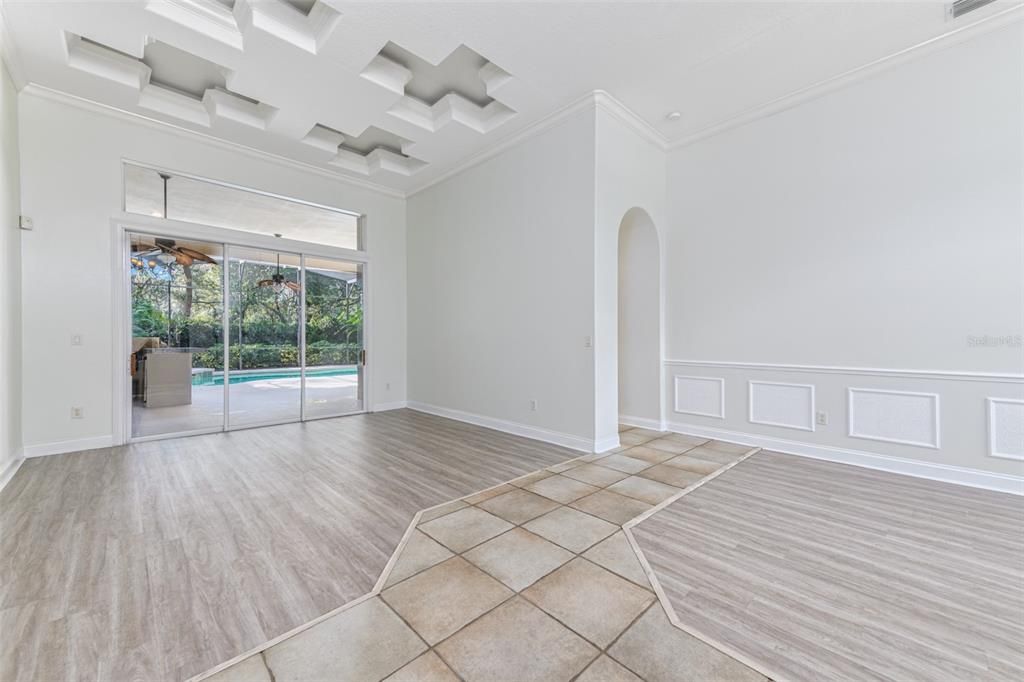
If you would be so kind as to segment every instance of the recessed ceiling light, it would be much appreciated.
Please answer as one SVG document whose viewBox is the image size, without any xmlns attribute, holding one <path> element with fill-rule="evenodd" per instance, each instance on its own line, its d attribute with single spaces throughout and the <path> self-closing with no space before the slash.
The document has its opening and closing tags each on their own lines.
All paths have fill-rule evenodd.
<svg viewBox="0 0 1024 682">
<path fill-rule="evenodd" d="M 666 119 L 671 121 L 675 121 L 680 119 L 682 115 L 680 111 L 672 111 L 666 115 Z"/>
</svg>

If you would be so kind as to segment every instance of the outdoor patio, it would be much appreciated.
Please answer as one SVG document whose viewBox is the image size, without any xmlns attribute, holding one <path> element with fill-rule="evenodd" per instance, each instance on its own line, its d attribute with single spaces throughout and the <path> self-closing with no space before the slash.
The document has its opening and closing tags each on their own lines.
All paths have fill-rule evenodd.
<svg viewBox="0 0 1024 682">
<path fill-rule="evenodd" d="M 300 417 L 301 380 L 298 376 L 242 382 L 229 385 L 230 426 L 235 427 L 287 421 L 297 421 Z M 224 403 L 224 387 L 220 385 L 198 385 L 192 387 L 192 404 L 179 406 L 148 408 L 139 400 L 134 401 L 132 408 L 132 434 L 137 437 L 219 428 L 223 425 Z M 306 380 L 306 419 L 361 411 L 362 406 L 358 396 L 358 374 L 349 375 L 309 376 Z"/>
</svg>

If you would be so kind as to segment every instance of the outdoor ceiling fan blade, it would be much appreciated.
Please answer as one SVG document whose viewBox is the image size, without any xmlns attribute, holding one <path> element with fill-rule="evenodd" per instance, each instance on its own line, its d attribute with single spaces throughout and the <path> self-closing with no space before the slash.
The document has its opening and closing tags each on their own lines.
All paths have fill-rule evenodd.
<svg viewBox="0 0 1024 682">
<path fill-rule="evenodd" d="M 195 260 L 211 264 L 215 264 L 216 262 L 213 258 L 197 250 L 186 247 L 179 247 L 181 246 L 175 248 L 181 253 L 190 257 Z"/>
<path fill-rule="evenodd" d="M 271 279 L 265 279 L 257 282 L 257 286 L 260 287 L 274 286 L 274 281 Z"/>
<path fill-rule="evenodd" d="M 193 264 L 195 259 L 189 255 L 184 253 L 177 253 L 176 256 L 176 262 L 183 266 L 189 266 Z"/>
<path fill-rule="evenodd" d="M 297 293 L 300 291 L 300 286 L 297 282 L 289 281 L 283 282 L 288 288 Z"/>
</svg>

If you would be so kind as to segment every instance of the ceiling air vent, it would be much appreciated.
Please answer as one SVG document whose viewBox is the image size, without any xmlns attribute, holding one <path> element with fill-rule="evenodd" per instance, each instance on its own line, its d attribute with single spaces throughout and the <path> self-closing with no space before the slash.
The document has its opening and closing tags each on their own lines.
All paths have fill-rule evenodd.
<svg viewBox="0 0 1024 682">
<path fill-rule="evenodd" d="M 955 0 L 949 7 L 949 16 L 954 19 L 993 2 L 996 0 Z"/>
</svg>

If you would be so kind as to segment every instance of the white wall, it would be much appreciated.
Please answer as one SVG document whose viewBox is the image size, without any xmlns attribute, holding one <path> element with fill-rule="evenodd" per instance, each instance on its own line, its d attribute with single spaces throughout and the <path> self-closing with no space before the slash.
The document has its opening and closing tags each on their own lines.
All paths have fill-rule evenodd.
<svg viewBox="0 0 1024 682">
<path fill-rule="evenodd" d="M 112 437 L 112 234 L 111 220 L 119 215 L 122 200 L 121 163 L 123 158 L 364 213 L 368 216 L 368 245 L 371 261 L 369 294 L 372 298 L 372 406 L 406 400 L 405 201 L 260 156 L 252 155 L 174 130 L 55 101 L 26 91 L 20 95 L 21 212 L 34 218 L 35 230 L 22 235 L 23 275 L 22 287 L 24 350 L 23 431 L 27 454 L 38 454 L 106 445 Z M 84 420 L 70 420 L 70 407 L 85 406 Z M 71 334 L 82 334 L 84 346 L 71 347 Z"/>
<path fill-rule="evenodd" d="M 594 111 L 587 108 L 485 161 L 414 195 L 408 201 L 409 245 L 409 404 L 576 446 L 588 449 L 594 434 L 594 352 L 585 346 L 585 337 L 593 335 Z M 537 411 L 531 410 L 530 401 L 537 400 Z"/>
<path fill-rule="evenodd" d="M 0 385 L 0 486 L 21 456 L 21 319 L 20 311 L 21 253 L 19 219 L 20 205 L 17 95 L 6 65 L 0 65 Z"/>
<path fill-rule="evenodd" d="M 633 424 L 661 428 L 662 414 L 662 365 L 660 252 L 657 232 L 649 216 L 641 209 L 631 209 L 622 220 L 619 236 L 618 286 L 618 314 L 619 318 L 618 339 L 618 412 L 620 421 Z"/>
<path fill-rule="evenodd" d="M 638 208 L 648 215 L 657 230 L 661 230 L 667 221 L 665 208 L 665 155 L 663 150 L 642 134 L 628 115 L 623 115 L 616 103 L 599 96 L 597 100 L 594 247 L 595 299 L 595 434 L 598 450 L 618 446 L 619 401 L 618 397 L 619 323 L 618 298 L 619 231 L 622 220 L 633 209 Z"/>
<path fill-rule="evenodd" d="M 679 428 L 719 429 L 829 448 L 857 450 L 942 466 L 956 466 L 1007 474 L 1022 472 L 1021 462 L 987 456 L 985 397 L 1024 398 L 1021 380 L 985 378 L 983 373 L 1024 374 L 1024 158 L 1024 32 L 1018 24 L 922 56 L 820 98 L 671 152 L 668 164 L 669 227 L 665 233 L 667 356 L 666 372 L 669 406 L 676 397 L 672 385 L 675 374 L 724 378 L 725 419 L 668 412 Z M 847 437 L 847 388 L 851 386 L 939 394 L 941 402 L 941 448 L 937 449 Z M 812 432 L 748 422 L 747 381 L 753 379 L 817 385 L 817 409 L 829 412 L 829 424 Z M 919 432 L 927 427 L 927 400 L 894 396 L 878 398 L 879 420 L 899 409 L 908 409 L 903 429 Z M 923 373 L 782 371 L 785 364 L 969 373 L 968 380 L 951 380 Z M 758 406 L 798 423 L 796 408 L 807 394 L 794 388 L 783 395 L 759 392 L 761 401 L 794 400 L 793 405 Z M 696 395 L 711 384 L 683 380 L 684 399 L 715 403 L 715 394 Z M 1016 342 L 995 347 L 972 346 L 968 337 L 1014 336 Z M 862 402 L 857 432 L 889 431 L 869 417 Z M 720 366 L 708 361 L 768 364 L 765 368 Z M 1019 428 L 1005 422 L 1003 434 Z"/>
</svg>

